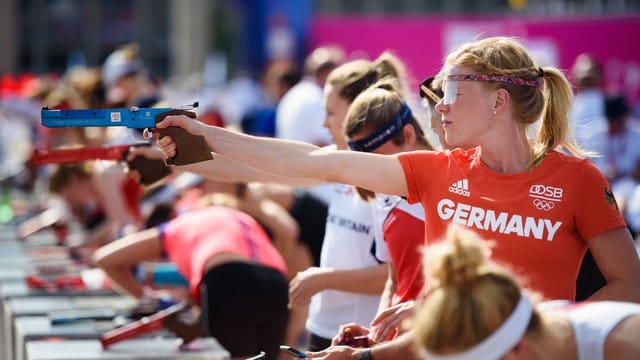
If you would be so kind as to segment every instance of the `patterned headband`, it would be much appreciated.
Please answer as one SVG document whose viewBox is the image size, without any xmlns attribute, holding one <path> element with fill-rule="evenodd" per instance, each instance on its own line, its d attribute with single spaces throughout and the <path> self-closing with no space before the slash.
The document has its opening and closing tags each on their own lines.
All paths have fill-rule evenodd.
<svg viewBox="0 0 640 360">
<path fill-rule="evenodd" d="M 536 88 L 542 88 L 544 83 L 543 79 L 539 78 L 534 80 L 526 80 L 521 78 L 505 75 L 494 74 L 490 75 L 476 74 L 452 74 L 450 75 L 446 75 L 446 80 L 459 81 L 492 81 L 521 86 L 524 86 Z"/>
</svg>

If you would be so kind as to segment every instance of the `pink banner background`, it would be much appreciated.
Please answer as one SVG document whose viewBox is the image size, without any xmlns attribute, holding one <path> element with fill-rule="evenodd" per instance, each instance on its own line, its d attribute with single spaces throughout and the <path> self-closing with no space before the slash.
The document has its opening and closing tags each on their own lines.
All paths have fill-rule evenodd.
<svg viewBox="0 0 640 360">
<path fill-rule="evenodd" d="M 445 17 L 328 17 L 316 17 L 311 28 L 311 46 L 330 44 L 341 45 L 354 58 L 375 58 L 385 50 L 390 50 L 404 61 L 411 77 L 416 81 L 436 73 L 440 68 L 447 53 L 461 43 L 479 36 L 484 37 L 499 35 L 515 36 L 521 39 L 540 63 L 559 67 L 568 73 L 575 59 L 581 53 L 586 52 L 598 58 L 603 63 L 606 86 L 611 90 L 622 90 L 632 102 L 640 107 L 640 16 L 596 18 L 565 18 L 539 19 L 519 17 L 504 18 L 500 17 L 463 18 Z"/>
</svg>

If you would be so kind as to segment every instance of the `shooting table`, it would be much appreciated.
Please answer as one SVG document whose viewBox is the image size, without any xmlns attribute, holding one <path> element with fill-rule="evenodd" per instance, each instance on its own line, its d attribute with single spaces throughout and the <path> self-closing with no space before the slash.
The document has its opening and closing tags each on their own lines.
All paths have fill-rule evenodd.
<svg viewBox="0 0 640 360">
<path fill-rule="evenodd" d="M 103 350 L 98 340 L 71 340 L 62 342 L 44 341 L 30 341 L 27 345 L 27 360 L 109 360 L 134 359 L 147 359 L 166 360 L 173 359 L 196 360 L 223 360 L 230 359 L 230 355 L 214 338 L 197 339 L 190 344 L 192 350 L 188 351 L 179 350 L 179 343 L 173 338 L 166 338 L 159 337 L 155 338 L 132 339 L 115 344 L 107 350 Z"/>
</svg>

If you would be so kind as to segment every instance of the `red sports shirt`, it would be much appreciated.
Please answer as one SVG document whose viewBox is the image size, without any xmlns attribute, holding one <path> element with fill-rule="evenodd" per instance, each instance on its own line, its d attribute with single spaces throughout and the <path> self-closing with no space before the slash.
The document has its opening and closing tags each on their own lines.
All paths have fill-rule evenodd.
<svg viewBox="0 0 640 360">
<path fill-rule="evenodd" d="M 389 211 L 383 223 L 383 237 L 387 244 L 388 250 L 396 271 L 397 286 L 390 305 L 396 304 L 416 299 L 421 292 L 424 286 L 421 249 L 424 245 L 424 212 L 420 204 L 409 205 L 406 200 L 398 197 L 389 197 L 389 200 L 382 209 Z"/>
<path fill-rule="evenodd" d="M 626 226 L 619 212 L 607 181 L 589 161 L 572 157 L 553 151 L 533 170 L 516 174 L 501 174 L 491 171 L 479 158 L 480 149 L 457 150 L 443 152 L 413 152 L 398 155 L 404 170 L 409 192 L 408 202 L 422 202 L 426 216 L 426 239 L 427 245 L 445 237 L 447 226 L 452 222 L 469 227 L 488 240 L 496 240 L 491 257 L 508 266 L 525 279 L 527 286 L 539 291 L 549 299 L 574 299 L 576 278 L 587 247 L 585 240 L 604 232 Z"/>
</svg>

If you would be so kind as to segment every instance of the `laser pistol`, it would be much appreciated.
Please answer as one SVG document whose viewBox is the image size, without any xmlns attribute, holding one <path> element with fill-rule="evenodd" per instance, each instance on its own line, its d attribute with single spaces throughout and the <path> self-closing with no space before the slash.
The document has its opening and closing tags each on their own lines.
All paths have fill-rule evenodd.
<svg viewBox="0 0 640 360">
<path fill-rule="evenodd" d="M 75 163 L 93 160 L 104 160 L 125 161 L 130 169 L 137 170 L 140 174 L 140 182 L 145 185 L 150 185 L 172 173 L 162 160 L 150 159 L 140 156 L 135 157 L 132 161 L 126 160 L 130 147 L 149 146 L 149 143 L 137 143 L 137 144 L 87 148 L 53 149 L 35 150 L 29 161 L 36 165 L 55 164 L 62 164 Z"/>
<path fill-rule="evenodd" d="M 147 129 L 154 129 L 156 123 L 162 121 L 166 116 L 175 115 L 185 115 L 195 119 L 197 114 L 184 108 L 143 108 L 133 107 L 129 108 L 103 109 L 63 110 L 55 110 L 44 107 L 41 111 L 41 122 L 43 126 L 51 128 L 70 127 L 94 127 L 125 126 L 129 128 Z M 160 137 L 170 136 L 176 144 L 176 155 L 172 158 L 166 160 L 167 165 L 184 165 L 213 159 L 211 152 L 203 136 L 191 134 L 178 127 L 170 127 L 162 129 L 158 129 Z M 191 109 L 198 107 L 198 102 L 185 107 Z"/>
<path fill-rule="evenodd" d="M 114 344 L 124 340 L 133 338 L 165 328 L 172 332 L 182 339 L 184 346 L 199 337 L 204 337 L 202 326 L 198 320 L 192 316 L 189 305 L 184 303 L 179 303 L 166 309 L 159 311 L 154 314 L 107 332 L 100 337 L 100 341 L 104 350 Z"/>
</svg>

